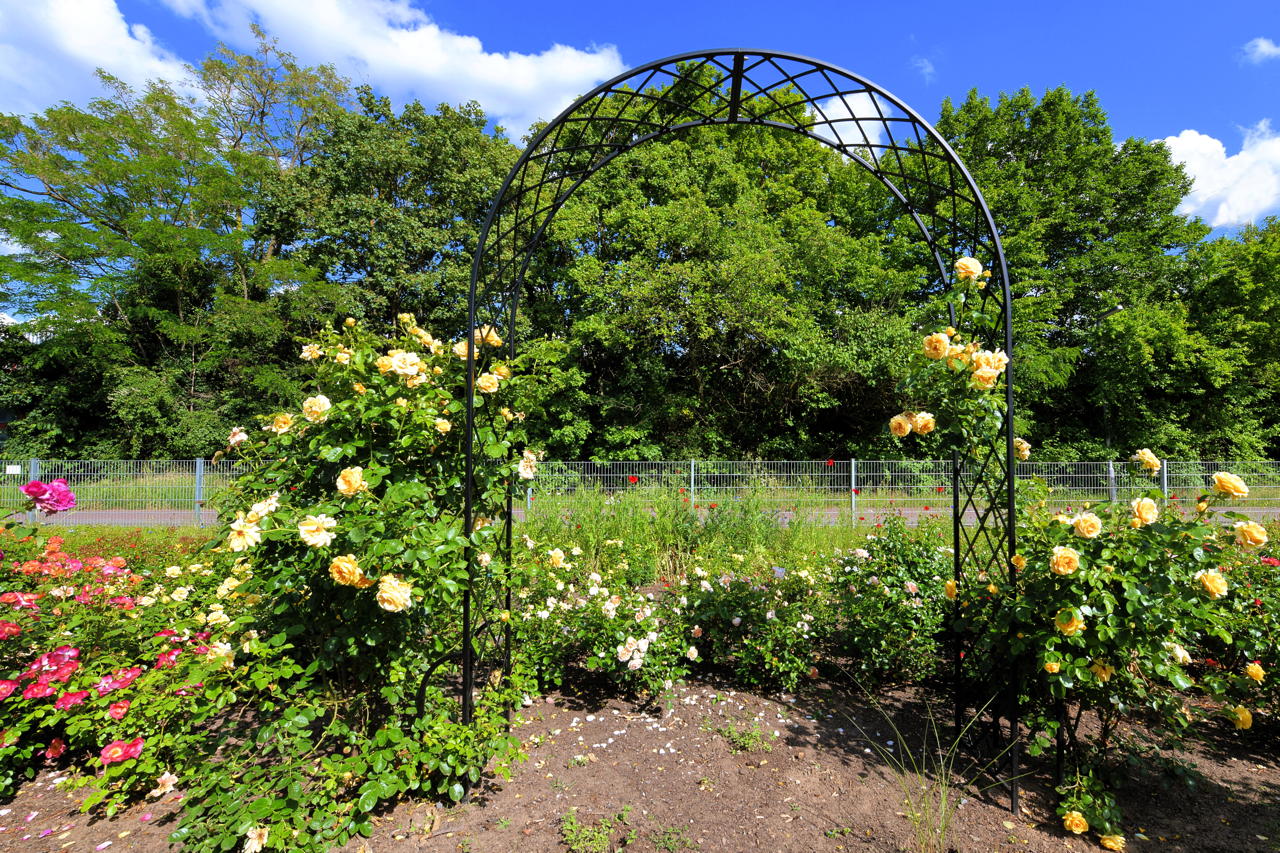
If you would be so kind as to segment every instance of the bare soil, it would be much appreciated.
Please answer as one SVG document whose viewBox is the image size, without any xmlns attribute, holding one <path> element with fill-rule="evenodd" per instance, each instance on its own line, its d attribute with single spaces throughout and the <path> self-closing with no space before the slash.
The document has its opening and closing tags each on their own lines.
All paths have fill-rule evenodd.
<svg viewBox="0 0 1280 853">
<path fill-rule="evenodd" d="M 518 851 L 522 853 L 591 849 L 564 826 L 566 815 L 587 831 L 612 821 L 607 851 L 891 851 L 920 849 L 897 767 L 918 764 L 937 776 L 938 758 L 921 747 L 935 720 L 946 738 L 950 710 L 944 699 L 918 688 L 891 691 L 874 702 L 822 684 L 809 685 L 799 696 L 764 697 L 705 682 L 677 688 L 670 704 L 648 707 L 607 695 L 586 684 L 532 702 L 520 711 L 515 730 L 530 755 L 509 780 L 487 779 L 466 803 L 449 808 L 424 802 L 406 802 L 378 817 L 373 837 L 352 842 L 346 851 Z M 1120 796 L 1129 829 L 1127 849 L 1219 853 L 1280 851 L 1280 726 L 1260 718 L 1247 733 L 1214 724 L 1176 754 L 1186 770 L 1181 776 L 1164 765 L 1136 763 Z M 0 809 L 0 851 L 167 851 L 179 797 L 140 805 L 111 819 L 79 813 L 76 797 L 57 788 L 57 774 L 43 773 Z M 1053 810 L 1051 760 L 1041 759 L 1024 768 L 1022 813 L 1014 816 L 1005 790 L 962 758 L 953 767 L 948 848 L 958 852 L 1099 850 L 1096 836 L 1066 834 Z"/>
</svg>

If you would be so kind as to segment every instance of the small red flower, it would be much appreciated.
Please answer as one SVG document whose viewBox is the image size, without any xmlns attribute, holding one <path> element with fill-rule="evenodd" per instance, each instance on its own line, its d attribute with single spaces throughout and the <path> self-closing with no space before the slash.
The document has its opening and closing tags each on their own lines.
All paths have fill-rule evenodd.
<svg viewBox="0 0 1280 853">
<path fill-rule="evenodd" d="M 714 509 L 718 507 L 717 503 L 712 503 L 708 505 L 710 509 Z"/>
<path fill-rule="evenodd" d="M 44 752 L 45 757 L 50 760 L 56 759 L 66 752 L 67 748 L 66 742 L 61 738 L 54 738 Z"/>
<path fill-rule="evenodd" d="M 834 466 L 834 459 L 829 458 L 826 462 L 827 467 Z"/>
<path fill-rule="evenodd" d="M 942 493 L 945 491 L 945 487 L 940 486 L 936 488 L 937 493 Z"/>
<path fill-rule="evenodd" d="M 634 484 L 638 483 L 638 476 L 634 475 L 628 475 L 628 481 L 630 484 Z"/>
<path fill-rule="evenodd" d="M 8 639 L 20 634 L 22 630 L 18 624 L 7 620 L 0 620 L 0 639 Z"/>
<path fill-rule="evenodd" d="M 142 752 L 144 741 L 139 736 L 131 741 L 117 740 L 104 747 L 100 755 L 103 764 L 111 764 L 138 757 Z"/>
<path fill-rule="evenodd" d="M 927 505 L 926 504 L 923 508 L 923 511 L 927 512 L 930 511 L 930 507 Z"/>
<path fill-rule="evenodd" d="M 108 716 L 117 721 L 123 719 L 127 713 L 131 704 L 131 700 L 122 700 L 110 704 L 108 711 Z"/>
<path fill-rule="evenodd" d="M 860 494 L 860 490 L 858 488 L 854 488 L 853 490 L 852 488 L 853 494 L 858 495 Z"/>
</svg>

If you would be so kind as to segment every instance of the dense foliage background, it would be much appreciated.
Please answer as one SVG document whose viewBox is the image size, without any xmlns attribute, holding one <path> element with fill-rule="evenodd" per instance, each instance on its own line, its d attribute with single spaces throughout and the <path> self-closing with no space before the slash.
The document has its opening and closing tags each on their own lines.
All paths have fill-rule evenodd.
<svg viewBox="0 0 1280 853">
<path fill-rule="evenodd" d="M 31 320 L 0 331 L 0 419 L 10 422 L 0 452 L 9 457 L 189 457 L 214 453 L 232 427 L 298 399 L 303 386 L 296 341 L 349 315 L 386 327 L 407 310 L 436 336 L 453 337 L 484 208 L 519 151 L 476 105 L 398 108 L 372 91 L 352 88 L 329 68 L 306 68 L 265 41 L 251 57 L 221 51 L 192 72 L 203 97 L 194 101 L 159 83 L 139 93 L 104 75 L 104 96 L 83 108 L 63 103 L 32 117 L 0 116 L 0 239 L 19 250 L 0 257 L 0 310 Z M 657 140 L 614 162 L 580 190 L 558 217 L 532 275 L 526 315 L 541 385 L 527 402 L 534 443 L 560 458 L 900 456 L 882 424 L 902 406 L 896 384 L 923 317 L 921 247 L 888 196 L 857 165 L 798 135 L 719 126 Z M 1096 96 L 1056 89 L 1037 97 L 1028 91 L 943 104 L 936 124 L 974 173 L 1001 225 L 1016 288 L 1018 431 L 1037 446 L 1038 458 L 1109 458 L 1148 445 L 1171 457 L 1273 457 L 1280 452 L 1276 324 L 1280 317 L 1280 221 L 1209 241 L 1206 226 L 1176 212 L 1191 182 L 1160 143 L 1115 139 Z"/>
</svg>

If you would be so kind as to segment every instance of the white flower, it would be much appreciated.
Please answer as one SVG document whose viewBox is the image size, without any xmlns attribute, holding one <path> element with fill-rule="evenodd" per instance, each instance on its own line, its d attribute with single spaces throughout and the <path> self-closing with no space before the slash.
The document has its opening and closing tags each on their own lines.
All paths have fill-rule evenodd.
<svg viewBox="0 0 1280 853">
<path fill-rule="evenodd" d="M 775 611 L 771 609 L 771 610 L 767 611 L 766 615 L 766 619 L 771 621 L 776 619 L 776 615 Z"/>
<path fill-rule="evenodd" d="M 855 548 L 852 553 L 856 557 L 863 560 L 870 559 L 871 555 L 865 548 Z"/>
<path fill-rule="evenodd" d="M 181 567 L 176 565 L 165 568 L 165 576 L 172 578 L 181 576 L 183 572 Z"/>
<path fill-rule="evenodd" d="M 530 480 L 535 477 L 537 470 L 537 456 L 532 452 L 526 449 L 522 454 L 522 459 L 518 466 L 518 474 L 521 479 Z"/>
<path fill-rule="evenodd" d="M 477 564 L 483 567 L 487 567 L 490 565 L 492 558 L 490 554 L 486 552 L 482 552 L 476 557 Z"/>
<path fill-rule="evenodd" d="M 741 617 L 734 616 L 730 623 L 735 627 L 740 626 L 742 621 Z"/>
<path fill-rule="evenodd" d="M 246 839 L 241 853 L 260 853 L 264 848 L 269 836 L 269 827 L 253 827 L 246 834 Z"/>
<path fill-rule="evenodd" d="M 297 525 L 299 534 L 304 543 L 312 547 L 327 547 L 337 535 L 332 532 L 337 523 L 335 519 L 322 514 L 320 515 L 308 515 Z"/>
<path fill-rule="evenodd" d="M 248 435 L 241 427 L 237 426 L 230 433 L 228 439 L 229 446 L 235 447 L 242 443 L 248 439 Z"/>
<path fill-rule="evenodd" d="M 690 646 L 686 653 L 686 657 L 691 661 L 697 660 L 699 655 L 697 648 L 694 646 Z"/>
<path fill-rule="evenodd" d="M 158 797 L 173 791 L 176 784 L 179 780 L 177 776 L 167 771 L 157 778 L 157 786 L 147 794 L 150 797 Z"/>
<path fill-rule="evenodd" d="M 171 597 L 175 600 L 181 602 L 186 600 L 191 592 L 191 588 L 187 587 L 180 587 L 171 592 Z"/>
<path fill-rule="evenodd" d="M 305 399 L 302 404 L 302 411 L 304 416 L 309 422 L 316 423 L 320 423 L 326 420 L 328 411 L 332 408 L 330 400 L 325 395 L 319 395 Z"/>
<path fill-rule="evenodd" d="M 532 539 L 526 534 L 522 534 L 524 543 L 528 549 L 533 550 L 536 546 L 536 542 Z"/>
<path fill-rule="evenodd" d="M 709 592 L 713 590 L 712 586 L 709 582 L 704 579 L 700 583 L 700 589 L 704 592 Z"/>
<path fill-rule="evenodd" d="M 628 669 L 633 670 L 637 670 L 643 665 L 643 657 L 637 655 L 628 662 Z"/>
</svg>

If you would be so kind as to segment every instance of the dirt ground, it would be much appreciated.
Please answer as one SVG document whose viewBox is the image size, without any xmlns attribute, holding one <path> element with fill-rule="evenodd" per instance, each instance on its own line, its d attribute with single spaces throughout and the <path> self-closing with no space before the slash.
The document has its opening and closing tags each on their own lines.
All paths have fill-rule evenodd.
<svg viewBox="0 0 1280 853">
<path fill-rule="evenodd" d="M 669 704 L 645 708 L 583 688 L 531 701 L 515 729 L 530 755 L 509 781 L 487 780 L 467 803 L 451 808 L 410 801 L 379 817 L 373 838 L 354 841 L 345 850 L 396 853 L 415 851 L 682 851 L 894 851 L 919 849 L 897 766 L 938 766 L 920 745 L 932 718 L 945 728 L 948 705 L 920 690 L 893 691 L 874 704 L 817 684 L 797 696 L 763 697 L 708 683 L 679 687 Z M 1120 798 L 1129 829 L 1127 849 L 1221 853 L 1280 850 L 1280 759 L 1275 721 L 1260 719 L 1249 733 L 1215 727 L 1179 755 L 1191 770 L 1184 780 L 1158 766 L 1136 766 Z M 56 788 L 57 775 L 45 773 L 0 808 L 0 851 L 166 851 L 180 797 L 141 805 L 111 819 L 79 814 L 75 797 Z M 1067 835 L 1052 810 L 1050 763 L 1031 764 L 1023 781 L 1023 812 L 1012 816 L 1005 791 L 985 777 L 972 785 L 972 763 L 957 760 L 948 846 L 958 852 L 1100 850 L 1095 835 Z M 593 836 L 609 838 L 607 847 L 589 847 Z"/>
</svg>

